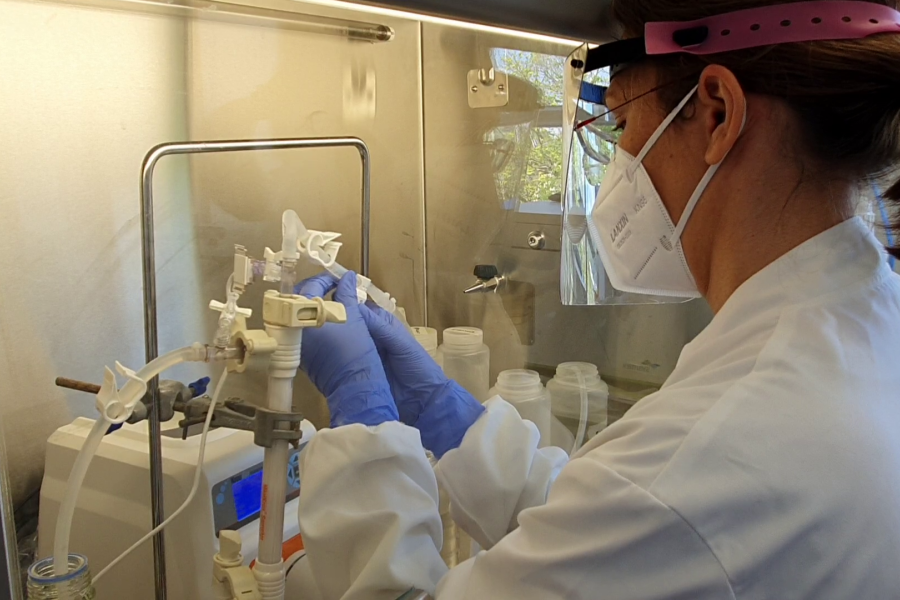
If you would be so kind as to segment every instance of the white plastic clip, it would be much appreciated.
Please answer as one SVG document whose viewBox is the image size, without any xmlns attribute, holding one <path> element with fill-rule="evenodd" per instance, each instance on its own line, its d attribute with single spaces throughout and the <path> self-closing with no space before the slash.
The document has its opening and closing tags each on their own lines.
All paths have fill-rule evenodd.
<svg viewBox="0 0 900 600">
<path fill-rule="evenodd" d="M 340 237 L 340 233 L 330 232 L 324 232 L 309 230 L 308 235 L 305 239 L 302 238 L 298 240 L 298 250 L 312 262 L 325 268 L 333 267 L 342 244 L 336 240 Z"/>
<path fill-rule="evenodd" d="M 123 402 L 120 398 L 115 375 L 109 367 L 105 367 L 104 380 L 99 391 L 96 396 L 96 406 L 99 412 L 109 421 L 114 424 L 124 423 L 130 416 L 133 411 L 134 405 L 146 393 L 147 383 L 138 377 L 134 371 L 125 367 L 117 360 L 116 370 L 127 379 L 137 382 L 139 386 L 138 392 L 131 403 Z"/>
</svg>

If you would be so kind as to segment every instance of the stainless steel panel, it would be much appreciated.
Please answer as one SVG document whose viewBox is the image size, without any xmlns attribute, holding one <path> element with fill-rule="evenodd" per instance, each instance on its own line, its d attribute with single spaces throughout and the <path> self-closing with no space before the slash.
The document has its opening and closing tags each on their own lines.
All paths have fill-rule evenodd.
<svg viewBox="0 0 900 600">
<path fill-rule="evenodd" d="M 339 37 L 208 22 L 193 22 L 189 31 L 188 70 L 188 125 L 191 139 L 229 139 L 271 137 L 356 136 L 370 147 L 372 168 L 371 275 L 374 281 L 396 297 L 414 323 L 424 322 L 425 302 L 420 30 L 418 22 L 378 18 L 396 32 L 393 41 L 373 44 Z M 242 243 L 253 256 L 261 256 L 265 246 L 279 245 L 281 212 L 292 207 L 309 228 L 342 232 L 343 246 L 339 259 L 348 268 L 359 269 L 359 154 L 352 148 L 208 156 L 191 158 L 192 210 L 203 296 L 220 299 L 232 261 L 234 242 Z M 324 400 L 303 375 L 295 387 L 295 405 L 319 427 L 329 424 Z M 233 392 L 251 400 L 260 397 L 266 381 L 264 364 L 246 376 L 232 380 Z M 358 20 L 361 15 L 283 0 L 265 0 L 266 7 Z M 254 285 L 242 299 L 243 306 L 259 306 L 263 287 Z M 261 315 L 253 315 L 250 326 L 261 326 Z M 211 313 L 205 318 L 212 329 L 216 316 Z M 160 299 L 160 316 L 167 312 Z M 172 245 L 187 241 L 175 238 Z"/>
<path fill-rule="evenodd" d="M 429 326 L 440 328 L 465 324 L 483 328 L 492 353 L 492 379 L 502 370 L 527 366 L 549 376 L 560 362 L 579 360 L 597 364 L 604 378 L 626 390 L 645 390 L 660 386 L 674 367 L 683 345 L 695 336 L 709 320 L 709 310 L 701 300 L 681 305 L 617 307 L 563 307 L 559 300 L 559 248 L 562 218 L 557 214 L 530 214 L 516 210 L 516 200 L 547 200 L 560 189 L 558 180 L 536 193 L 527 185 L 536 168 L 548 163 L 546 157 L 517 169 L 507 166 L 503 177 L 494 177 L 498 162 L 489 143 L 496 128 L 518 123 L 526 130 L 515 143 L 524 150 L 505 148 L 523 162 L 554 140 L 538 135 L 538 126 L 552 125 L 545 117 L 553 114 L 554 92 L 554 60 L 561 62 L 569 48 L 533 41 L 528 49 L 539 56 L 522 53 L 523 41 L 426 23 L 423 30 Z M 519 73 L 511 73 L 510 106 L 498 109 L 470 109 L 465 84 L 469 70 L 503 66 L 498 49 L 516 48 L 513 63 Z M 475 264 L 494 264 L 510 281 L 534 286 L 533 343 L 522 306 L 530 300 L 521 287 L 492 294 L 461 294 L 473 281 L 472 271 Z M 548 243 L 543 250 L 531 249 L 526 240 L 531 231 L 544 231 Z M 526 76 L 536 63 L 540 71 L 531 74 L 534 85 L 528 85 Z M 545 208 L 553 209 L 553 202 L 542 202 Z"/>
<path fill-rule="evenodd" d="M 486 24 L 588 41 L 607 41 L 611 37 L 609 11 L 611 0 L 402 0 L 362 0 L 363 3 L 377 5 Z"/>
</svg>

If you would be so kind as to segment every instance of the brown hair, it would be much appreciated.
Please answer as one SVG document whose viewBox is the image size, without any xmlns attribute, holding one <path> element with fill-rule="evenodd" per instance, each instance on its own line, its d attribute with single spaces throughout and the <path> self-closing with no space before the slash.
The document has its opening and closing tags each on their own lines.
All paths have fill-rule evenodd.
<svg viewBox="0 0 900 600">
<path fill-rule="evenodd" d="M 793 43 L 698 57 L 685 54 L 651 58 L 663 78 L 676 83 L 660 87 L 660 99 L 670 111 L 697 81 L 690 74 L 698 75 L 706 65 L 714 63 L 730 68 L 747 92 L 770 95 L 783 99 L 798 117 L 801 147 L 813 161 L 832 172 L 861 181 L 885 177 L 895 169 L 900 161 L 900 34 L 880 34 L 857 40 Z M 623 27 L 624 37 L 642 36 L 645 23 L 656 21 L 687 21 L 743 9 L 794 2 L 800 0 L 614 0 L 613 14 Z M 895 210 L 900 206 L 900 182 L 895 182 L 884 195 Z M 868 0 L 873 3 L 897 8 L 898 0 Z M 900 234 L 899 215 L 890 228 Z M 899 244 L 888 251 L 900 259 Z"/>
</svg>

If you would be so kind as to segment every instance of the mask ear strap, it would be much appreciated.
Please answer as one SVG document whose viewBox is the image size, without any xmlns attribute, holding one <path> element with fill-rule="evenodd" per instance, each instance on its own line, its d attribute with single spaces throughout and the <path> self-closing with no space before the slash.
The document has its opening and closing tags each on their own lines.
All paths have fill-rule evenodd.
<svg viewBox="0 0 900 600">
<path fill-rule="evenodd" d="M 685 106 L 691 99 L 699 87 L 699 84 L 693 87 L 690 91 L 668 115 L 650 137 L 632 163 L 628 168 L 629 176 L 632 177 L 642 161 Z"/>
<path fill-rule="evenodd" d="M 709 167 L 709 168 L 703 177 L 690 198 L 674 231 L 672 242 L 673 246 L 678 243 L 690 217 L 702 195 L 715 174 L 730 152 L 733 147 L 724 155 L 721 161 Z M 739 134 L 739 137 L 742 133 L 747 122 L 747 109 L 745 100 L 742 122 Z"/>
</svg>

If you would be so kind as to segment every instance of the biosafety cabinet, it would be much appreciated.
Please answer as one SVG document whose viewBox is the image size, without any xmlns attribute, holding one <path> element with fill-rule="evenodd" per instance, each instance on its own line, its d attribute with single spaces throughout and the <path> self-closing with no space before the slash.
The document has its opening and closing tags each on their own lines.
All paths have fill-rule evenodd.
<svg viewBox="0 0 900 600">
<path fill-rule="evenodd" d="M 26 553 L 34 543 L 34 517 L 28 517 L 42 479 L 46 442 L 54 431 L 78 417 L 94 417 L 92 398 L 54 387 L 57 375 L 97 382 L 103 364 L 144 365 L 140 168 L 149 149 L 164 142 L 277 138 L 355 137 L 365 142 L 371 158 L 370 240 L 362 246 L 359 153 L 348 147 L 175 156 L 159 163 L 154 204 L 157 309 L 161 351 L 214 335 L 217 317 L 205 307 L 232 269 L 235 243 L 261 248 L 280 236 L 280 214 L 293 208 L 310 227 L 342 233 L 345 266 L 358 269 L 367 249 L 370 277 L 404 307 L 411 326 L 480 328 L 490 352 L 490 386 L 502 371 L 528 368 L 548 382 L 562 362 L 591 363 L 608 391 L 610 421 L 665 382 L 681 350 L 707 323 L 711 314 L 703 301 L 660 305 L 564 306 L 560 300 L 563 62 L 579 41 L 608 39 L 612 32 L 603 2 L 462 2 L 392 2 L 393 13 L 376 3 L 276 0 L 86 0 L 64 1 L 0 0 L 0 277 L 4 283 L 0 305 L 0 405 L 10 484 L 4 483 L 4 531 L 13 534 L 12 508 L 17 508 L 18 542 Z M 325 402 L 302 375 L 295 386 L 294 406 L 319 428 L 329 423 Z M 154 560 L 149 544 L 132 566 L 136 598 L 154 598 Z M 233 393 L 251 400 L 266 380 L 263 367 Z M 179 367 L 166 377 L 188 382 L 210 374 L 203 365 Z M 244 302 L 260 303 L 263 289 L 250 289 Z M 14 536 L 8 535 L 7 558 L 16 563 Z"/>
</svg>

